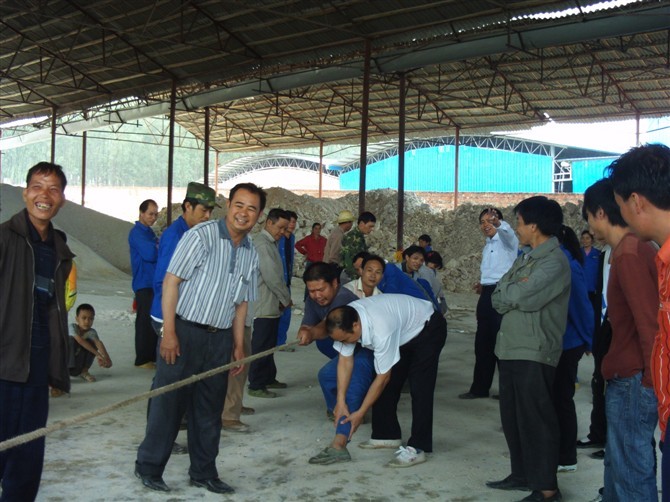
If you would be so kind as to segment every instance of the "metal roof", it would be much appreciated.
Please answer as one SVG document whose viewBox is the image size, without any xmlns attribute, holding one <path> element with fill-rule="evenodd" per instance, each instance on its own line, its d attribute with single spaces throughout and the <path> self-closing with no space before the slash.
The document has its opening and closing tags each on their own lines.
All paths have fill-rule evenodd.
<svg viewBox="0 0 670 502">
<path fill-rule="evenodd" d="M 465 134 L 486 134 L 499 129 L 523 129 L 550 120 L 583 122 L 662 115 L 670 113 L 670 0 L 609 0 L 605 1 L 495 0 L 333 0 L 328 2 L 257 0 L 6 0 L 0 3 L 0 124 L 20 118 L 57 115 L 62 131 L 69 133 L 168 112 L 171 85 L 176 86 L 178 122 L 200 138 L 204 137 L 204 106 L 210 107 L 210 145 L 219 152 L 360 142 L 366 43 L 370 53 L 370 104 L 368 138 L 373 143 L 398 138 L 399 72 L 406 78 L 406 136 L 411 139 L 450 135 L 458 128 Z"/>
</svg>

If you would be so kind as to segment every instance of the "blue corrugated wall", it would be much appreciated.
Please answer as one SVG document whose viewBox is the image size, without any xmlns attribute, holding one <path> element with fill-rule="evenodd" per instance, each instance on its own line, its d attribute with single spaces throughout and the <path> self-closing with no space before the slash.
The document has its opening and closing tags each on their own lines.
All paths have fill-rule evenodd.
<svg viewBox="0 0 670 502">
<path fill-rule="evenodd" d="M 462 146 L 459 150 L 459 192 L 519 192 L 552 193 L 552 159 L 546 156 L 524 153 Z M 408 151 L 405 158 L 405 191 L 423 191 L 450 192 L 454 190 L 454 176 L 455 148 L 449 145 Z M 398 160 L 396 156 L 369 165 L 367 169 L 366 186 L 367 190 L 386 188 L 398 189 Z M 340 175 L 340 186 L 342 190 L 358 190 L 360 173 L 358 169 Z"/>
<path fill-rule="evenodd" d="M 609 166 L 613 160 L 612 158 L 608 159 L 596 159 L 572 161 L 573 191 L 576 193 L 582 193 L 591 185 L 604 177 L 604 169 Z"/>
</svg>

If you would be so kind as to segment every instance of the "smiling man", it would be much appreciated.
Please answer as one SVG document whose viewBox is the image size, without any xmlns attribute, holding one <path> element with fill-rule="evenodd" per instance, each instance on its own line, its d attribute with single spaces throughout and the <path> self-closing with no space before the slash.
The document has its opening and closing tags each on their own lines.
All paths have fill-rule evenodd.
<svg viewBox="0 0 670 502">
<path fill-rule="evenodd" d="M 65 282 L 72 268 L 73 255 L 66 244 L 65 234 L 55 229 L 51 222 L 65 202 L 64 192 L 66 179 L 61 166 L 41 161 L 28 171 L 23 197 L 26 208 L 0 226 L 0 347 L 0 441 L 44 427 L 48 417 L 48 385 L 52 386 L 57 392 L 68 392 L 70 387 L 67 349 L 68 343 L 67 310 L 65 306 Z M 3 500 L 34 500 L 38 491 L 43 464 L 45 440 L 41 438 L 0 453 L 0 474 Z"/>
<path fill-rule="evenodd" d="M 256 300 L 258 284 L 258 256 L 247 234 L 253 228 L 265 206 L 267 194 L 253 183 L 237 184 L 231 191 L 225 219 L 206 222 L 187 231 L 179 242 L 170 262 L 163 284 L 163 328 L 154 387 L 162 387 L 191 376 L 229 363 L 232 355 L 236 361 L 245 358 L 243 344 L 244 326 L 248 302 Z M 227 385 L 228 373 L 224 373 L 152 399 L 147 424 L 146 435 L 138 450 L 135 472 L 146 488 L 159 491 L 171 491 L 162 478 L 184 413 L 188 414 L 188 446 L 191 462 L 189 470 L 190 484 L 217 493 L 231 493 L 235 490 L 219 478 L 216 466 L 222 424 L 221 417 Z M 229 372 L 234 376 L 242 371 L 241 366 Z"/>
</svg>

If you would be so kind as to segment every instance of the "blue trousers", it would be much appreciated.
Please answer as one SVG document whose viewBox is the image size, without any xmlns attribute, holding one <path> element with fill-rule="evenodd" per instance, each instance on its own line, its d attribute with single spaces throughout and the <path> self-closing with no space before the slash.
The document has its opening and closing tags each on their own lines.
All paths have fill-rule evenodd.
<svg viewBox="0 0 670 502">
<path fill-rule="evenodd" d="M 374 367 L 374 359 L 373 352 L 367 349 L 361 348 L 354 355 L 354 365 L 348 389 L 346 395 L 346 403 L 350 412 L 354 412 L 359 409 L 376 374 Z M 338 358 L 334 358 L 324 365 L 318 373 L 318 379 L 329 411 L 333 411 L 337 402 L 337 374 Z M 339 422 L 336 427 L 336 434 L 341 434 L 349 437 L 351 429 L 351 423 L 340 424 Z"/>
<path fill-rule="evenodd" d="M 662 460 L 661 468 L 662 490 L 662 502 L 670 502 L 670 446 L 667 441 L 661 442 Z M 670 436 L 667 438 L 670 439 Z"/>
<path fill-rule="evenodd" d="M 606 396 L 607 437 L 604 464 L 604 486 L 603 501 L 612 502 L 656 501 L 658 497 L 656 480 L 654 434 L 657 423 L 657 401 L 652 388 L 644 387 L 641 382 L 641 374 L 637 373 L 633 377 L 612 379 L 607 381 Z"/>
<path fill-rule="evenodd" d="M 24 384 L 0 380 L 0 441 L 4 441 L 16 436 L 36 430 L 46 425 L 48 413 L 48 385 L 30 386 Z M 39 487 L 43 465 L 45 444 L 45 438 L 38 439 L 0 453 L 0 478 L 2 482 L 2 493 L 0 497 L 1 502 L 22 502 L 35 500 Z"/>
<path fill-rule="evenodd" d="M 287 335 L 290 324 L 291 318 L 291 308 L 285 308 L 282 313 L 279 319 L 279 325 L 277 335 L 276 345 L 278 346 L 285 345 L 287 341 Z"/>
<path fill-rule="evenodd" d="M 189 474 L 192 479 L 203 481 L 218 477 L 215 461 L 218 454 L 221 429 L 221 415 L 227 388 L 228 373 L 224 372 L 191 385 L 153 398 L 150 403 L 145 437 L 138 450 L 136 468 L 141 475 L 161 476 L 169 459 L 184 413 L 188 413 L 187 433 L 190 462 Z M 173 365 L 169 365 L 159 356 L 153 387 L 159 388 L 199 373 L 228 364 L 231 360 L 233 341 L 231 328 L 212 332 L 177 318 L 176 328 L 181 354 Z"/>
</svg>

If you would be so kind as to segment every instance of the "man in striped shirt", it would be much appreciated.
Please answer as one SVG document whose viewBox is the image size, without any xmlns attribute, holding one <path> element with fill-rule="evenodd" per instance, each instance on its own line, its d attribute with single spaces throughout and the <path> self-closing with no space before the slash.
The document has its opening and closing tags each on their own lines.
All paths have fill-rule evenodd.
<svg viewBox="0 0 670 502">
<path fill-rule="evenodd" d="M 226 219 L 206 222 L 193 227 L 180 241 L 169 264 L 163 285 L 163 325 L 154 388 L 162 387 L 202 372 L 225 365 L 233 359 L 238 360 L 245 358 L 243 345 L 244 325 L 248 302 L 256 300 L 258 283 L 258 256 L 248 235 L 265 207 L 266 193 L 251 182 L 235 185 L 230 192 Z M 221 417 L 227 385 L 228 373 L 222 373 L 184 388 L 152 398 L 145 437 L 138 450 L 135 472 L 146 488 L 159 491 L 171 491 L 162 478 L 183 414 L 188 413 L 188 446 L 191 462 L 189 473 L 191 485 L 203 488 L 215 493 L 232 493 L 234 489 L 219 479 L 215 461 L 218 454 L 221 428 Z M 239 374 L 241 366 L 230 371 L 231 375 Z"/>
<path fill-rule="evenodd" d="M 624 218 L 631 228 L 643 239 L 653 241 L 661 247 L 656 256 L 659 296 L 658 330 L 652 351 L 651 364 L 653 383 L 658 402 L 659 422 L 661 430 L 663 502 L 670 502 L 670 449 L 665 438 L 670 410 L 670 148 L 659 143 L 633 148 L 610 165 L 609 174 L 615 193 L 615 198 Z"/>
</svg>

